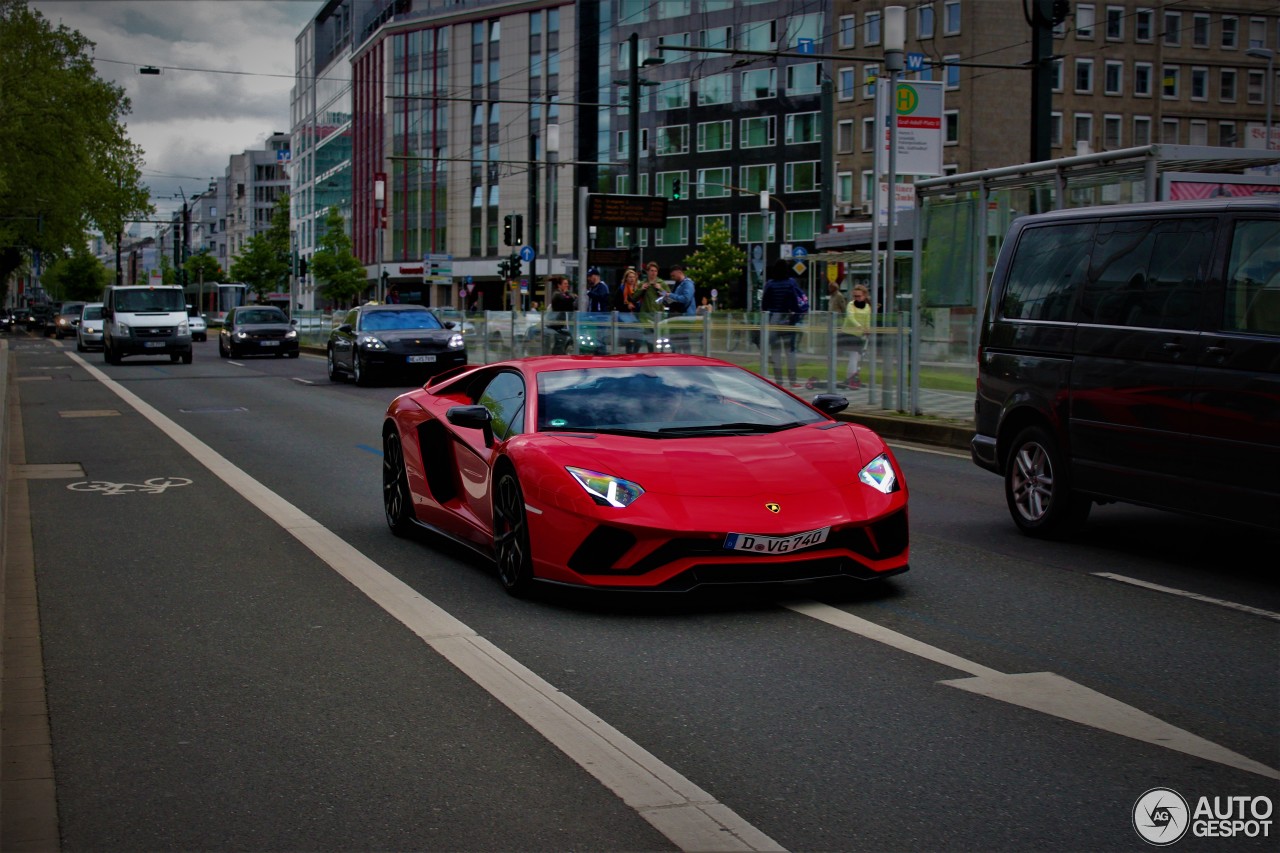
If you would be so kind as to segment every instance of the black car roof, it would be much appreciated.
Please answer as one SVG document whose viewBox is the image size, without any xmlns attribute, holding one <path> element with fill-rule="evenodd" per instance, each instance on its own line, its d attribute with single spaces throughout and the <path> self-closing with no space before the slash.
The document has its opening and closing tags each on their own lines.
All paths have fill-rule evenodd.
<svg viewBox="0 0 1280 853">
<path fill-rule="evenodd" d="M 1104 205 L 1057 210 L 1023 216 L 1014 221 L 1015 225 L 1041 224 L 1047 222 L 1095 218 L 1160 216 L 1174 214 L 1183 214 L 1263 211 L 1268 212 L 1280 212 L 1280 194 L 1237 197 L 1226 197 L 1192 200 L 1163 201 L 1113 205 Z"/>
</svg>

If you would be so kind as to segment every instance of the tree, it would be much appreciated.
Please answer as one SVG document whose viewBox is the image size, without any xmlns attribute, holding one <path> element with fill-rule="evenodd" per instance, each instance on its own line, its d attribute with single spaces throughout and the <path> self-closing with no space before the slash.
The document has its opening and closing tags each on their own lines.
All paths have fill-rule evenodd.
<svg viewBox="0 0 1280 853">
<path fill-rule="evenodd" d="M 87 246 L 81 244 L 64 256 L 56 259 L 46 267 L 41 279 L 42 286 L 55 300 L 68 301 L 101 301 L 105 286 L 114 280 L 114 273 L 106 268 L 99 259 L 89 252 Z"/>
<path fill-rule="evenodd" d="M 96 229 L 109 236 L 122 232 L 125 220 L 154 212 L 141 182 L 142 150 L 128 139 L 123 119 L 132 110 L 123 88 L 96 77 L 91 56 L 92 42 L 62 24 L 55 28 L 39 13 L 28 9 L 25 0 L 0 0 L 0 145 L 0 302 L 6 297 L 9 278 L 34 250 L 57 257 L 83 242 L 85 232 Z"/>
<path fill-rule="evenodd" d="M 277 200 L 271 223 L 267 230 L 250 237 L 245 243 L 242 251 L 232 263 L 230 273 L 232 280 L 246 283 L 257 296 L 258 301 L 264 301 L 267 293 L 288 291 L 291 262 L 289 195 L 283 193 Z"/>
<path fill-rule="evenodd" d="M 701 291 L 700 295 L 709 295 L 710 289 L 717 289 L 719 293 L 717 300 L 722 305 L 728 306 L 730 289 L 741 281 L 746 262 L 746 253 L 732 244 L 728 229 L 721 219 L 712 219 L 704 231 L 701 248 L 685 260 L 686 272 L 696 283 Z"/>
<path fill-rule="evenodd" d="M 209 253 L 207 248 L 203 248 L 189 257 L 185 265 L 188 284 L 193 285 L 201 282 L 205 284 L 224 281 L 225 275 L 217 259 Z"/>
<path fill-rule="evenodd" d="M 352 252 L 352 243 L 345 230 L 345 221 L 335 206 L 330 208 L 325 221 L 325 231 L 318 241 L 318 248 L 311 260 L 310 271 L 320 286 L 320 292 L 327 298 L 340 305 L 348 305 L 355 301 L 368 286 L 364 267 Z"/>
</svg>

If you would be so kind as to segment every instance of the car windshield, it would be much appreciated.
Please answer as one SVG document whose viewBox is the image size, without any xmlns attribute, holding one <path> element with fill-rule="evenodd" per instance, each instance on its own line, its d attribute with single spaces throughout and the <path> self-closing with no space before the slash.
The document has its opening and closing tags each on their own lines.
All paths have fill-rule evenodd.
<svg viewBox="0 0 1280 853">
<path fill-rule="evenodd" d="M 86 306 L 83 310 L 82 319 L 87 320 L 95 320 L 102 319 L 102 305 L 94 305 L 92 306 Z"/>
<path fill-rule="evenodd" d="M 442 329 L 443 327 L 435 315 L 425 309 L 409 309 L 411 310 L 370 311 L 363 314 L 360 321 L 360 330 L 365 331 L 378 331 L 424 329 Z"/>
<path fill-rule="evenodd" d="M 775 432 L 825 420 L 822 416 L 784 392 L 750 372 L 729 366 L 697 365 L 593 367 L 543 372 L 538 375 L 538 430 L 628 434 L 663 438 L 737 435 Z"/>
<path fill-rule="evenodd" d="M 268 309 L 264 308 L 241 311 L 236 314 L 236 322 L 244 324 L 257 324 L 288 323 L 287 319 L 282 311 L 278 309 Z"/>
<path fill-rule="evenodd" d="M 115 292 L 115 310 L 124 313 L 135 313 L 181 311 L 185 312 L 185 304 L 183 292 L 179 289 L 148 289 L 124 290 Z"/>
</svg>

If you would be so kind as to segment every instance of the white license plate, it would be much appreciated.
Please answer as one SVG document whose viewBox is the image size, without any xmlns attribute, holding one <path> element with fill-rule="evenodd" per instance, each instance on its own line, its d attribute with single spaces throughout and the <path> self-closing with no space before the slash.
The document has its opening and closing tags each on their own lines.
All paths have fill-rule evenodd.
<svg viewBox="0 0 1280 853">
<path fill-rule="evenodd" d="M 260 342 L 261 346 L 279 346 L 281 341 L 274 340 L 265 340 Z"/>
<path fill-rule="evenodd" d="M 435 355 L 412 355 L 407 357 L 407 363 L 433 363 L 437 360 Z"/>
<path fill-rule="evenodd" d="M 724 545 L 727 550 L 769 554 L 781 554 L 790 553 L 823 543 L 828 539 L 830 527 L 820 529 L 786 536 L 768 536 L 752 534 L 731 533 L 727 535 Z"/>
<path fill-rule="evenodd" d="M 162 341 L 148 341 L 144 343 L 144 347 L 149 348 L 163 348 L 166 344 Z"/>
</svg>

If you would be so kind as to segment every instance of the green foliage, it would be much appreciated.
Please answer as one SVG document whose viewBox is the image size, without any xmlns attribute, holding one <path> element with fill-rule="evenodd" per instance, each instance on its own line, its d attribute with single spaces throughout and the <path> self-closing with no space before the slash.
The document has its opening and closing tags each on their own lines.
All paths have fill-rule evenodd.
<svg viewBox="0 0 1280 853">
<path fill-rule="evenodd" d="M 283 194 L 277 201 L 271 224 L 266 231 L 251 236 L 245 243 L 243 249 L 231 265 L 230 274 L 232 280 L 246 283 L 259 301 L 264 301 L 268 293 L 289 291 L 289 278 L 291 269 L 289 194 Z"/>
<path fill-rule="evenodd" d="M 720 219 L 713 219 L 708 224 L 703 236 L 702 247 L 686 259 L 687 273 L 698 286 L 699 296 L 708 295 L 711 289 L 717 289 L 719 293 L 718 302 L 721 307 L 729 307 L 731 292 L 741 282 L 746 263 L 746 253 L 732 244 L 728 229 Z"/>
<path fill-rule="evenodd" d="M 71 253 L 56 259 L 47 266 L 41 278 L 41 284 L 54 300 L 65 301 L 101 301 L 105 286 L 114 280 L 114 273 L 106 268 L 84 245 L 79 245 Z"/>
<path fill-rule="evenodd" d="M 95 229 L 112 236 L 123 230 L 124 220 L 154 212 L 141 182 L 142 150 L 128 139 L 124 119 L 132 109 L 123 88 L 98 78 L 92 64 L 92 43 L 64 25 L 54 27 L 40 13 L 30 10 L 24 0 L 0 0 L 0 151 L 0 280 L 0 299 L 4 298 L 9 277 L 34 249 L 55 256 L 83 243 L 85 232 Z"/>
<path fill-rule="evenodd" d="M 206 284 L 224 281 L 225 275 L 219 263 L 215 257 L 209 254 L 207 249 L 201 249 L 200 251 L 190 256 L 185 265 L 188 284 L 196 284 L 202 281 Z"/>
<path fill-rule="evenodd" d="M 175 268 L 167 253 L 161 253 L 159 256 L 159 267 L 161 274 L 163 285 L 173 285 L 177 283 L 177 276 Z"/>
<path fill-rule="evenodd" d="M 345 230 L 345 221 L 335 206 L 330 208 L 325 221 L 325 231 L 318 241 L 318 248 L 310 262 L 310 273 L 318 284 L 320 293 L 336 304 L 346 306 L 355 302 L 368 286 L 364 265 L 353 255 L 351 241 Z"/>
</svg>

